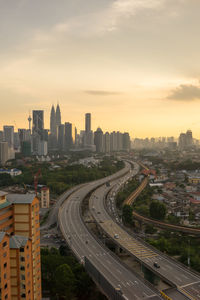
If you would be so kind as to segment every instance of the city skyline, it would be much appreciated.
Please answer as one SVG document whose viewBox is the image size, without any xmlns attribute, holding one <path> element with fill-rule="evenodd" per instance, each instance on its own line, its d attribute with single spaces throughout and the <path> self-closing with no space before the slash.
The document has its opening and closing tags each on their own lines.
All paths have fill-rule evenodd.
<svg viewBox="0 0 200 300">
<path fill-rule="evenodd" d="M 192 1 L 182 0 L 173 1 L 157 0 L 143 0 L 139 1 L 127 0 L 112 0 L 106 1 L 88 0 L 83 2 L 79 0 L 73 1 L 60 1 L 59 5 L 52 0 L 38 1 L 23 0 L 0 3 L 1 47 L 0 64 L 1 68 L 0 83 L 0 95 L 1 115 L 0 128 L 7 123 L 12 124 L 16 122 L 18 128 L 24 128 L 27 121 L 23 118 L 33 109 L 45 109 L 45 127 L 48 127 L 49 104 L 58 100 L 63 110 L 63 119 L 75 123 L 77 127 L 81 129 L 83 123 L 82 114 L 89 110 L 95 118 L 92 122 L 95 130 L 99 125 L 103 131 L 111 131 L 117 127 L 121 131 L 128 131 L 132 137 L 169 136 L 178 136 L 180 132 L 185 131 L 190 128 L 193 132 L 195 137 L 200 138 L 200 123 L 199 119 L 200 103 L 199 68 L 199 50 L 200 46 L 198 37 L 200 3 L 196 0 Z"/>
</svg>

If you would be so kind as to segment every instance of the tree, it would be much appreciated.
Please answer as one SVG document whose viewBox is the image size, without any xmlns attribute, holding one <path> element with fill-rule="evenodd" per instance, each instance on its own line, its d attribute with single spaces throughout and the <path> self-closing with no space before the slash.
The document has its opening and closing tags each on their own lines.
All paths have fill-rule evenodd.
<svg viewBox="0 0 200 300">
<path fill-rule="evenodd" d="M 132 216 L 133 208 L 129 205 L 124 205 L 123 207 L 122 214 L 122 218 L 124 223 L 132 225 L 133 223 L 133 214 Z"/>
<path fill-rule="evenodd" d="M 67 264 L 63 264 L 58 267 L 55 272 L 55 293 L 60 296 L 61 299 L 72 299 L 72 297 L 75 285 L 75 279 L 74 274 L 73 274 L 71 269 Z"/>
<path fill-rule="evenodd" d="M 156 201 L 152 201 L 150 205 L 150 210 L 149 208 L 150 215 L 153 219 L 162 220 L 164 220 L 166 215 L 166 207 L 162 202 Z"/>
</svg>

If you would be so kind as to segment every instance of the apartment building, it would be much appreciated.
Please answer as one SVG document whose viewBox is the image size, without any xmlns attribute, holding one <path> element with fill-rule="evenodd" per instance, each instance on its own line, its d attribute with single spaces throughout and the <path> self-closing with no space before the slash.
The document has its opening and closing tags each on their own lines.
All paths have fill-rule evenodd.
<svg viewBox="0 0 200 300">
<path fill-rule="evenodd" d="M 6 285 L 8 297 L 8 299 L 14 299 L 41 300 L 41 275 L 40 252 L 40 236 L 39 213 L 39 199 L 33 194 L 8 194 L 0 191 L 0 238 L 2 235 L 2 242 L 0 242 L 0 248 L 4 240 L 8 241 L 8 252 L 4 260 L 2 254 L 0 257 L 0 266 L 1 286 Z M 2 284 L 3 273 L 2 264 L 6 262 L 9 269 L 7 277 L 7 285 L 4 280 Z M 1 290 L 0 295 L 0 299 L 5 299 L 6 291 Z"/>
</svg>

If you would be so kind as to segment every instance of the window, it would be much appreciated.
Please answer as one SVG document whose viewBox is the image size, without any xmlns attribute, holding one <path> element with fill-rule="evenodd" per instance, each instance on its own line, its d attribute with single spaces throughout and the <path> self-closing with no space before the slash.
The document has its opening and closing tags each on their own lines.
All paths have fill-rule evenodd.
<svg viewBox="0 0 200 300">
<path fill-rule="evenodd" d="M 8 294 L 6 294 L 5 297 L 5 299 L 8 299 Z"/>
<path fill-rule="evenodd" d="M 20 268 L 21 271 L 24 271 L 25 269 L 24 265 L 23 267 L 22 265 Z"/>
<path fill-rule="evenodd" d="M 24 252 L 24 248 L 20 248 L 20 252 Z"/>
<path fill-rule="evenodd" d="M 5 272 L 4 274 L 4 278 L 5 280 L 7 276 Z"/>
<path fill-rule="evenodd" d="M 7 256 L 7 252 L 4 252 L 3 255 L 3 257 L 6 257 Z"/>
<path fill-rule="evenodd" d="M 4 263 L 4 268 L 8 267 L 7 266 L 7 263 Z"/>
<path fill-rule="evenodd" d="M 4 289 L 8 288 L 7 287 L 7 282 L 4 286 Z"/>
<path fill-rule="evenodd" d="M 3 244 L 3 248 L 6 247 L 7 243 L 7 242 L 6 240 Z"/>
<path fill-rule="evenodd" d="M 24 262 L 25 260 L 25 258 L 21 256 L 20 259 L 21 262 Z"/>
<path fill-rule="evenodd" d="M 25 280 L 25 275 L 21 275 L 21 280 Z"/>
</svg>

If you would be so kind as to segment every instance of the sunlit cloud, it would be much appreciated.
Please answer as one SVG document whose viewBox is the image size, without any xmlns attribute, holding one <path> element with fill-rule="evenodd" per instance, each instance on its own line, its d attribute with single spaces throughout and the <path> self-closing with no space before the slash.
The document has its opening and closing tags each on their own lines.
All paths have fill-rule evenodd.
<svg viewBox="0 0 200 300">
<path fill-rule="evenodd" d="M 199 100 L 200 98 L 200 85 L 189 85 L 183 84 L 176 88 L 177 89 L 172 90 L 171 94 L 168 97 L 168 99 L 174 100 L 185 101 Z"/>
</svg>

